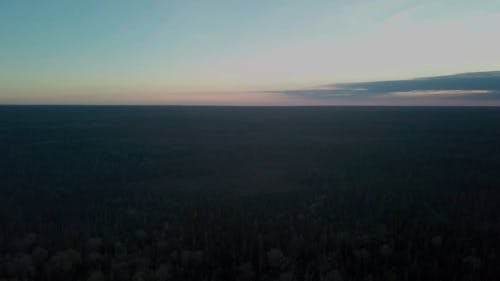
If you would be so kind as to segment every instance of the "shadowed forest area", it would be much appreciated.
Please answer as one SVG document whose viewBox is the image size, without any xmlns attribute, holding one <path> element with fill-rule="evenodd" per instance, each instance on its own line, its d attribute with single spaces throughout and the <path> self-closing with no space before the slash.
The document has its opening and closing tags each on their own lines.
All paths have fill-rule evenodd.
<svg viewBox="0 0 500 281">
<path fill-rule="evenodd" d="M 23 106 L 2 106 L 0 113 L 0 280 L 61 280 L 117 281 L 218 280 L 342 281 L 409 280 L 499 280 L 500 256 L 500 108 L 481 107 L 229 107 Z"/>
</svg>

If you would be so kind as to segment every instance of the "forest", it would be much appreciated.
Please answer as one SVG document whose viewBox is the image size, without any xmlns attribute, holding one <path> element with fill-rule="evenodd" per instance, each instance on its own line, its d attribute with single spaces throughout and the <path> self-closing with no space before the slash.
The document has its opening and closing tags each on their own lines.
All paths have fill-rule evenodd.
<svg viewBox="0 0 500 281">
<path fill-rule="evenodd" d="M 447 280 L 498 280 L 500 272 L 500 138 L 500 109 L 491 107 L 273 107 L 158 106 L 0 106 L 0 281 L 47 280 L 117 281 L 218 280 L 306 281 Z"/>
</svg>

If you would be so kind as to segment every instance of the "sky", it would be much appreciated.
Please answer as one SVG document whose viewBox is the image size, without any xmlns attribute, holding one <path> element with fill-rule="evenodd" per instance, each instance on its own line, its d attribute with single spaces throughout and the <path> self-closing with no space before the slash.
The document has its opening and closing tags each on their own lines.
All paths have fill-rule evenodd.
<svg viewBox="0 0 500 281">
<path fill-rule="evenodd" d="M 290 0 L 261 0 L 245 1 L 223 0 L 185 0 L 181 1 L 159 0 L 91 0 L 81 1 L 43 0 L 1 0 L 0 5 L 0 104 L 186 104 L 265 105 L 393 104 L 398 105 L 500 105 L 498 72 L 500 64 L 500 0 L 412 1 L 380 0 L 365 1 L 329 0 L 294 1 Z M 405 87 L 390 91 L 389 83 L 402 83 L 420 78 L 427 84 L 431 76 L 447 80 L 448 75 L 455 75 L 451 85 L 435 88 L 419 85 L 415 88 Z M 477 73 L 496 87 L 485 87 L 473 81 L 464 87 L 461 73 Z M 384 82 L 385 91 L 372 84 L 362 84 L 376 81 Z M 477 79 L 465 74 L 466 80 Z"/>
</svg>

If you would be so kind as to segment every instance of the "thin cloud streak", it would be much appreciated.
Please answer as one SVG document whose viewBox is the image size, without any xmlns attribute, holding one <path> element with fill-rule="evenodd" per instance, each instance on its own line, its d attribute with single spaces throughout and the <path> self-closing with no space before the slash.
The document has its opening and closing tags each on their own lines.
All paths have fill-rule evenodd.
<svg viewBox="0 0 500 281">
<path fill-rule="evenodd" d="M 299 97 L 322 101 L 358 104 L 362 103 L 387 104 L 406 102 L 411 105 L 416 102 L 421 103 L 441 105 L 444 100 L 455 101 L 461 100 L 471 102 L 471 104 L 481 104 L 488 105 L 500 102 L 500 71 L 494 71 L 492 72 L 478 72 L 403 80 L 348 83 L 343 83 L 324 85 L 308 89 L 291 89 L 273 92 L 295 97 Z"/>
<path fill-rule="evenodd" d="M 487 94 L 492 93 L 492 91 L 486 90 L 427 90 L 423 91 L 415 91 L 395 92 L 387 94 L 387 96 L 402 97 L 427 97 L 442 96 L 440 97 L 453 96 L 473 95 L 482 94 Z"/>
</svg>

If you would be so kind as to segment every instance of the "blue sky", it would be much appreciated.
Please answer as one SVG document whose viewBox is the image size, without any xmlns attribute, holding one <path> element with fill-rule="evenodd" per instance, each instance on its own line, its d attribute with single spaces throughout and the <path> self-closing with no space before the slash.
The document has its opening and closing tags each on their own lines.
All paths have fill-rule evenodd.
<svg viewBox="0 0 500 281">
<path fill-rule="evenodd" d="M 304 1 L 280 0 L 229 1 L 225 0 L 201 1 L 140 1 L 124 0 L 54 1 L 6 1 L 0 1 L 0 103 L 99 103 L 181 104 L 325 104 L 324 100 L 305 95 L 290 95 L 290 90 L 311 89 L 334 83 L 398 80 L 470 72 L 500 70 L 500 40 L 498 35 L 500 23 L 500 1 L 334 1 L 330 0 Z"/>
</svg>

